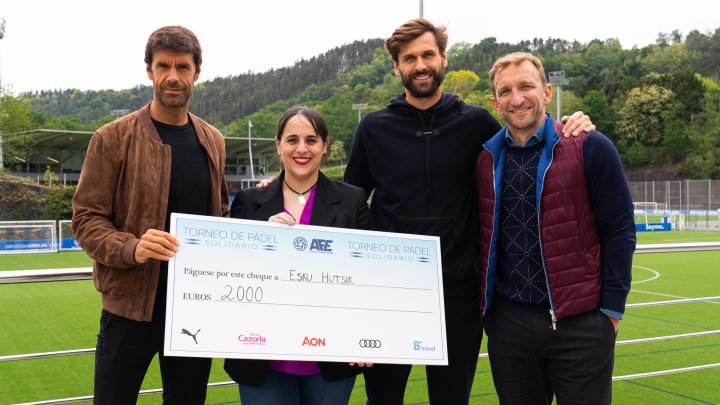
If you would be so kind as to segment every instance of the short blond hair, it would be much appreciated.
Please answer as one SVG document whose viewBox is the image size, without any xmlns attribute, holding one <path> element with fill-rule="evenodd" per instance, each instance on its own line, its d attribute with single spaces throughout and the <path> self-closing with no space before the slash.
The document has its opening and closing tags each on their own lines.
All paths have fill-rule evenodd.
<svg viewBox="0 0 720 405">
<path fill-rule="evenodd" d="M 496 90 L 494 81 L 497 74 L 503 69 L 510 65 L 518 65 L 525 61 L 529 62 L 535 66 L 539 73 L 543 85 L 544 87 L 547 83 L 546 75 L 542 64 L 540 60 L 532 54 L 524 52 L 516 52 L 503 56 L 496 61 L 489 72 L 489 78 L 492 88 L 493 96 L 496 96 Z"/>
</svg>

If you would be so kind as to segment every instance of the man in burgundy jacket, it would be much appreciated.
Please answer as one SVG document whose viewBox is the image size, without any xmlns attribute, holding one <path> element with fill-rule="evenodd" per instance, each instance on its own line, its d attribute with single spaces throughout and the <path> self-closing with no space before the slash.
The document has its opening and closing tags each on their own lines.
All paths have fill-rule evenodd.
<svg viewBox="0 0 720 405">
<path fill-rule="evenodd" d="M 476 162 L 479 204 L 481 271 L 481 304 L 494 383 L 501 404 L 549 404 L 555 395 L 558 404 L 574 403 L 610 404 L 612 389 L 611 384 L 615 339 L 630 287 L 632 255 L 636 244 L 632 200 L 617 151 L 607 137 L 595 131 L 572 138 L 560 137 L 561 127 L 545 111 L 553 93 L 540 61 L 529 53 L 514 53 L 499 59 L 490 71 L 494 106 L 507 122 L 507 126 L 486 143 Z"/>
</svg>

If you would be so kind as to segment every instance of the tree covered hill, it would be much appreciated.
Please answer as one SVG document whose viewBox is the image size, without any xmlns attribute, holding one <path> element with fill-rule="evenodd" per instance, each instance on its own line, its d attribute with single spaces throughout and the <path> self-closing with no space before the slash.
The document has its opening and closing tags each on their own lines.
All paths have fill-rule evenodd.
<svg viewBox="0 0 720 405">
<path fill-rule="evenodd" d="M 271 103 L 294 96 L 313 83 L 321 83 L 333 78 L 339 73 L 345 72 L 371 60 L 376 49 L 382 46 L 383 41 L 379 38 L 362 41 L 357 41 L 330 50 L 323 54 L 296 62 L 293 66 L 270 70 L 262 73 L 246 73 L 198 83 L 191 101 L 191 110 L 208 121 L 214 123 L 227 123 L 250 114 Z M 138 86 L 131 89 L 121 90 L 81 91 L 76 89 L 54 90 L 45 90 L 21 95 L 30 101 L 34 109 L 55 116 L 74 116 L 84 123 L 90 123 L 110 114 L 112 110 L 134 110 L 152 100 L 152 86 Z"/>
<path fill-rule="evenodd" d="M 720 178 L 720 27 L 713 32 L 692 31 L 685 36 L 676 31 L 658 36 L 656 43 L 640 48 L 625 49 L 617 39 L 598 40 L 582 43 L 553 38 L 536 38 L 513 44 L 501 42 L 492 37 L 481 39 L 477 44 L 457 43 L 448 50 L 449 65 L 444 84 L 445 90 L 455 93 L 467 103 L 483 106 L 494 112 L 490 102 L 492 96 L 487 72 L 497 58 L 511 52 L 520 51 L 532 52 L 542 59 L 547 71 L 563 70 L 570 83 L 562 87 L 562 115 L 581 110 L 589 114 L 599 130 L 611 138 L 620 152 L 626 167 L 644 170 L 664 166 L 679 176 L 694 178 Z M 367 104 L 367 111 L 381 108 L 403 88 L 392 70 L 392 63 L 382 47 L 382 40 L 376 39 L 347 45 L 289 67 L 258 74 L 251 73 L 200 83 L 190 109 L 215 124 L 227 136 L 246 136 L 249 121 L 253 122 L 253 136 L 274 137 L 278 117 L 284 110 L 296 103 L 316 107 L 325 115 L 333 143 L 341 143 L 334 160 L 342 160 L 342 152 L 348 153 L 359 113 L 352 108 L 353 104 Z M 23 125 L 31 127 L 57 127 L 61 129 L 93 129 L 110 119 L 108 111 L 119 108 L 136 109 L 152 98 L 149 86 L 119 91 L 80 92 L 76 90 L 41 92 L 11 97 L 11 102 L 33 106 Z M 0 116 L 0 128 L 7 134 L 11 132 Z M 548 111 L 555 115 L 555 95 Z"/>
</svg>

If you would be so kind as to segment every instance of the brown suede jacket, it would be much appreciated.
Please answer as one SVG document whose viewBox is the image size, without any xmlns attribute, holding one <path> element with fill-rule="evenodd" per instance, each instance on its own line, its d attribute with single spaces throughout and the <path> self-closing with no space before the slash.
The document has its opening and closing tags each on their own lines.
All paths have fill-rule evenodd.
<svg viewBox="0 0 720 405">
<path fill-rule="evenodd" d="M 159 276 L 160 262 L 152 259 L 141 265 L 134 260 L 134 252 L 141 236 L 149 229 L 164 230 L 170 184 L 171 154 L 170 146 L 163 144 L 151 120 L 148 105 L 139 110 L 105 125 L 96 131 L 89 144 L 76 192 L 73 198 L 73 211 L 72 228 L 76 239 L 85 252 L 94 260 L 93 277 L 96 289 L 102 293 L 102 308 L 116 315 L 139 321 L 151 321 Z M 218 130 L 196 116 L 189 114 L 200 143 L 208 155 L 211 186 L 210 207 L 212 216 L 228 216 L 228 192 L 223 173 L 226 153 L 223 137 Z"/>
</svg>

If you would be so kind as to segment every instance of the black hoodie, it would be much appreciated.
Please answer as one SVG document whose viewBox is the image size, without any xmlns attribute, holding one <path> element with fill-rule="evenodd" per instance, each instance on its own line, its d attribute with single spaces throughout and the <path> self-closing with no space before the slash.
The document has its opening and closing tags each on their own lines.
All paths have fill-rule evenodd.
<svg viewBox="0 0 720 405">
<path fill-rule="evenodd" d="M 383 231 L 439 236 L 441 240 L 444 292 L 445 296 L 465 296 L 478 294 L 477 238 L 476 199 L 474 171 L 476 159 L 486 141 L 502 128 L 485 108 L 467 105 L 450 93 L 443 93 L 440 101 L 428 110 L 418 110 L 406 102 L 404 93 L 395 96 L 386 108 L 369 113 L 360 123 L 354 137 L 352 150 L 345 174 L 345 182 L 364 188 L 368 194 L 374 189 L 371 211 L 379 229 Z"/>
</svg>

